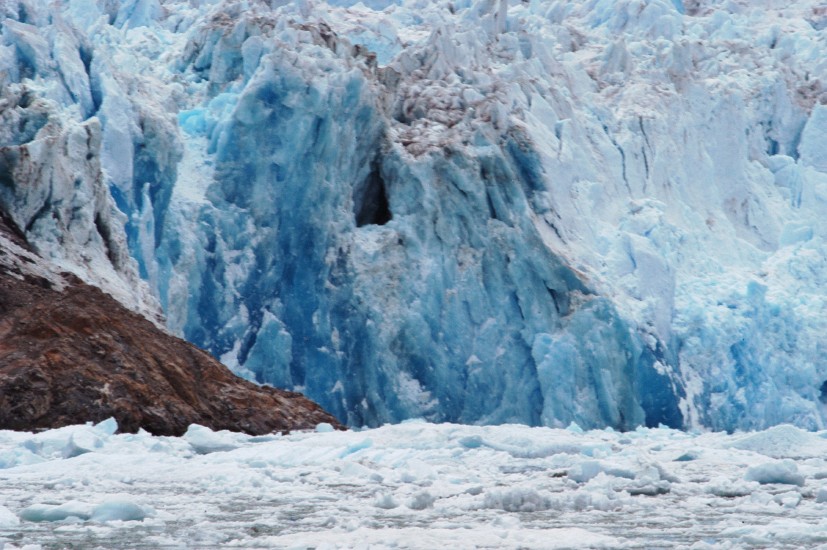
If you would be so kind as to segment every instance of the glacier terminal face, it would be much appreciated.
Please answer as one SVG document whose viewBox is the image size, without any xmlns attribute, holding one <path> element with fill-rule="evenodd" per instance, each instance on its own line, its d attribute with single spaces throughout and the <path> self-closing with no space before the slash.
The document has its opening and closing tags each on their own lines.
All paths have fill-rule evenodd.
<svg viewBox="0 0 827 550">
<path fill-rule="evenodd" d="M 3 90 L 0 204 L 38 248 L 141 311 L 162 306 L 170 330 L 211 351 L 233 370 L 259 382 L 302 391 L 351 425 L 376 425 L 419 416 L 435 421 L 630 428 L 638 425 L 750 430 L 788 421 L 812 430 L 824 427 L 827 264 L 823 215 L 827 210 L 826 12 L 813 2 L 591 1 L 579 3 L 494 1 L 244 2 L 73 0 L 52 11 L 26 0 L 5 3 L 0 61 Z"/>
</svg>

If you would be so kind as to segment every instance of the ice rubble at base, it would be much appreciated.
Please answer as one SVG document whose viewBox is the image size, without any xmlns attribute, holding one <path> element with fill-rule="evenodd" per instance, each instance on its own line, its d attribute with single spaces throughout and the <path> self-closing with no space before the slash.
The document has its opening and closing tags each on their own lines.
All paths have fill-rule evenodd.
<svg viewBox="0 0 827 550">
<path fill-rule="evenodd" d="M 823 77 L 827 72 L 823 14 L 809 2 L 689 3 L 639 0 L 571 2 L 438 1 L 298 3 L 71 0 L 53 14 L 26 0 L 7 2 L 0 54 L 5 88 L 15 103 L 16 134 L 2 137 L 9 184 L 0 188 L 2 206 L 14 205 L 18 224 L 56 261 L 117 290 L 135 307 L 152 308 L 152 298 L 123 290 L 140 275 L 165 309 L 171 330 L 210 350 L 239 373 L 282 387 L 299 389 L 354 426 L 416 417 L 465 422 L 632 427 L 640 424 L 745 429 L 789 422 L 814 430 L 825 425 L 820 388 L 827 375 L 821 335 L 825 333 L 827 154 L 822 144 L 827 125 Z M 53 172 L 49 186 L 26 189 L 20 175 L 44 164 Z M 41 143 L 66 143 L 63 157 Z M 23 147 L 34 161 L 18 162 Z"/>
<path fill-rule="evenodd" d="M 97 425 L 73 426 L 35 434 L 0 431 L 0 545 L 87 546 L 131 546 L 135 543 L 159 547 L 350 548 L 372 543 L 376 548 L 491 547 L 560 548 L 617 548 L 667 545 L 678 548 L 811 547 L 827 542 L 827 432 L 807 432 L 787 424 L 754 433 L 690 433 L 663 428 L 630 431 L 534 428 L 516 425 L 481 427 L 411 421 L 368 430 L 310 432 L 256 437 L 193 426 L 182 438 L 156 437 L 146 433 L 116 434 L 113 420 Z"/>
</svg>

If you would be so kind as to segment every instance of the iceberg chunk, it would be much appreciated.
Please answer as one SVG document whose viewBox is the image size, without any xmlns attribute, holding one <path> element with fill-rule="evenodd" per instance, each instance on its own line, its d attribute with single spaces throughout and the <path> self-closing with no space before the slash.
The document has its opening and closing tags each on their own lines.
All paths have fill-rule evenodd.
<svg viewBox="0 0 827 550">
<path fill-rule="evenodd" d="M 805 477 L 799 473 L 798 468 L 795 462 L 786 458 L 785 460 L 757 465 L 749 468 L 743 478 L 748 481 L 755 481 L 761 484 L 784 484 L 802 486 L 805 484 Z"/>
</svg>

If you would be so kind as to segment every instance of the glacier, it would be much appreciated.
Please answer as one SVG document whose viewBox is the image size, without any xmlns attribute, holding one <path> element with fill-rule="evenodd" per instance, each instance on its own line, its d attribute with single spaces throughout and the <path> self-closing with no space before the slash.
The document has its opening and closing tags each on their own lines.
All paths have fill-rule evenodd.
<svg viewBox="0 0 827 550">
<path fill-rule="evenodd" d="M 785 422 L 809 429 L 824 429 L 827 260 L 823 215 L 827 210 L 827 43 L 827 12 L 815 2 L 616 0 L 573 2 L 442 1 L 368 1 L 72 0 L 48 7 L 34 0 L 12 0 L 2 6 L 0 204 L 42 255 L 146 315 L 216 355 L 230 368 L 250 379 L 303 392 L 352 426 L 375 425 L 419 417 L 438 422 L 630 428 L 640 425 L 726 430 L 759 429 Z"/>
</svg>

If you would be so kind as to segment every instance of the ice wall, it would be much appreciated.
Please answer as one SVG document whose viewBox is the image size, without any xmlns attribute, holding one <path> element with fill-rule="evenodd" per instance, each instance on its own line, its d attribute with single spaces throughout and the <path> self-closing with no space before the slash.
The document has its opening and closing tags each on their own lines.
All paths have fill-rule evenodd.
<svg viewBox="0 0 827 550">
<path fill-rule="evenodd" d="M 585 281 L 546 247 L 532 219 L 543 184 L 539 160 L 523 130 L 504 121 L 499 128 L 467 111 L 452 92 L 413 93 L 407 86 L 413 71 L 441 70 L 439 54 L 383 69 L 377 68 L 373 56 L 340 39 L 321 23 L 304 28 L 285 24 L 285 16 L 256 20 L 243 17 L 219 32 L 196 35 L 184 72 L 209 72 L 209 82 L 235 82 L 207 94 L 206 103 L 179 116 L 185 133 L 203 144 L 214 165 L 202 199 L 176 202 L 174 226 L 190 228 L 193 216 L 200 220 L 196 231 L 166 233 L 159 255 L 161 278 L 171 281 L 163 291 L 172 326 L 263 382 L 300 389 L 352 424 L 373 424 L 423 415 L 434 420 L 631 426 L 647 422 L 681 424 L 675 380 L 641 340 L 605 299 L 594 296 Z M 428 127 L 429 115 L 463 124 L 450 136 Z M 266 25 L 273 25 L 275 39 L 261 40 Z"/>
<path fill-rule="evenodd" d="M 639 424 L 739 429 L 791 422 L 807 428 L 823 427 L 827 366 L 823 362 L 825 260 L 823 215 L 827 190 L 824 29 L 827 16 L 815 3 L 626 1 L 550 2 L 314 2 L 73 1 L 36 20 L 36 4 L 19 1 L 4 22 L 4 59 L 15 82 L 47 100 L 63 120 L 97 129 L 93 171 L 102 202 L 119 207 L 101 217 L 134 259 L 134 267 L 162 303 L 170 329 L 217 354 L 229 367 L 256 380 L 305 392 L 350 424 L 375 424 L 418 416 L 440 421 L 629 427 Z M 52 67 L 75 57 L 54 51 L 26 25 L 78 41 L 79 60 L 61 81 Z"/>
<path fill-rule="evenodd" d="M 51 262 L 58 270 L 70 272 L 114 295 L 128 307 L 143 314 L 158 324 L 163 322 L 158 302 L 141 279 L 127 244 L 124 232 L 125 217 L 112 200 L 106 182 L 106 149 L 112 126 L 102 125 L 100 91 L 95 85 L 102 71 L 108 71 L 85 34 L 69 24 L 41 2 L 4 2 L 0 8 L 0 135 L 0 209 L 24 232 L 39 254 Z"/>
</svg>

